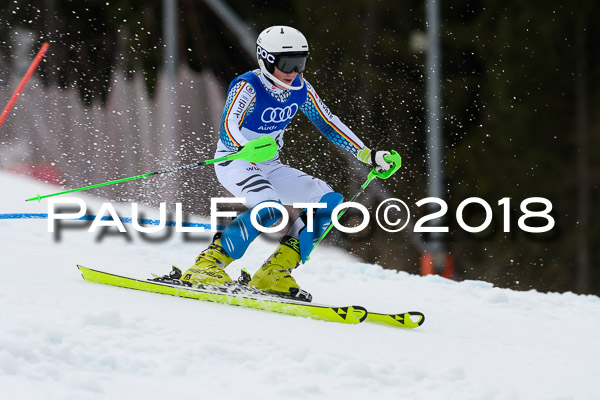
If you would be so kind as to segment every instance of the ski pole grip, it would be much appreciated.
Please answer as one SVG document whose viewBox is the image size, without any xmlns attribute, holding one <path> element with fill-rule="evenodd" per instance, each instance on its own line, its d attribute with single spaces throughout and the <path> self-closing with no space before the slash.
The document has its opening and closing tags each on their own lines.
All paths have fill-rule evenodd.
<svg viewBox="0 0 600 400">
<path fill-rule="evenodd" d="M 381 179 L 387 179 L 397 171 L 401 166 L 401 157 L 396 151 L 392 150 L 390 155 L 385 155 L 384 157 L 385 161 L 392 163 L 392 167 L 389 170 L 381 172 L 376 171 L 376 167 L 372 170 L 372 174 Z"/>
</svg>

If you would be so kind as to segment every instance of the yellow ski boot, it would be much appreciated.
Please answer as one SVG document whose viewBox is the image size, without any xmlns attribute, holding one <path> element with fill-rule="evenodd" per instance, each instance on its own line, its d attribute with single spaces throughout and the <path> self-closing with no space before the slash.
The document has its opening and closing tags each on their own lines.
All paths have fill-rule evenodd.
<svg viewBox="0 0 600 400">
<path fill-rule="evenodd" d="M 216 233 L 210 246 L 197 256 L 195 265 L 189 268 L 182 276 L 180 280 L 195 286 L 203 285 L 222 286 L 233 281 L 223 269 L 234 260 L 227 254 L 221 245 L 220 237 L 222 233 Z"/>
<path fill-rule="evenodd" d="M 261 290 L 278 295 L 305 301 L 311 301 L 312 297 L 308 292 L 301 290 L 295 280 L 291 275 L 291 271 L 299 265 L 301 259 L 299 249 L 299 243 L 297 239 L 289 236 L 285 236 L 274 252 L 254 275 L 247 285 Z"/>
</svg>

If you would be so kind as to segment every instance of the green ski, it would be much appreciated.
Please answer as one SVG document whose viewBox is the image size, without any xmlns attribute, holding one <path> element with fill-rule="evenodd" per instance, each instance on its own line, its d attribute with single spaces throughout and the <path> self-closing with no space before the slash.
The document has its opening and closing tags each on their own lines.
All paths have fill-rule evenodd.
<svg viewBox="0 0 600 400">
<path fill-rule="evenodd" d="M 334 307 L 267 296 L 260 296 L 250 293 L 228 293 L 215 290 L 174 285 L 154 281 L 134 279 L 91 269 L 78 265 L 84 279 L 89 281 L 127 288 L 201 300 L 240 306 L 285 314 L 348 324 L 356 324 L 365 320 L 368 312 L 362 307 L 357 306 L 339 307 Z"/>
<path fill-rule="evenodd" d="M 415 311 L 408 312 L 397 314 L 387 314 L 368 312 L 366 320 L 368 322 L 404 328 L 415 328 L 420 326 L 425 322 L 425 317 L 423 313 Z"/>
<path fill-rule="evenodd" d="M 226 304 L 315 319 L 348 324 L 357 324 L 364 321 L 396 327 L 407 328 L 415 328 L 423 324 L 425 317 L 421 312 L 409 312 L 394 314 L 370 313 L 362 306 L 354 306 L 338 307 L 312 303 L 277 297 L 267 294 L 259 294 L 241 286 L 236 286 L 232 288 L 202 288 L 190 287 L 152 280 L 142 280 L 91 269 L 78 265 L 84 279 L 93 282 L 133 289 Z"/>
</svg>

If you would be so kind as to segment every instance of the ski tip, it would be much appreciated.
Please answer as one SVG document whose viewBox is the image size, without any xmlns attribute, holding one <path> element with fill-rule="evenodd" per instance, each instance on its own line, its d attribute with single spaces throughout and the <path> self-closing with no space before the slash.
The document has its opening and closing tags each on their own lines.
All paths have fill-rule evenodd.
<svg viewBox="0 0 600 400">
<path fill-rule="evenodd" d="M 411 311 L 406 313 L 409 320 L 410 319 L 417 326 L 422 326 L 425 321 L 425 317 L 423 313 L 415 311 Z M 414 321 L 416 317 L 417 321 Z"/>
<path fill-rule="evenodd" d="M 360 323 L 361 323 L 366 320 L 367 316 L 368 316 L 368 312 L 366 308 L 359 306 L 353 306 L 352 308 L 354 309 L 354 313 L 358 318 Z"/>
<path fill-rule="evenodd" d="M 395 314 L 386 314 L 374 313 L 370 312 L 367 317 L 367 320 L 370 322 L 391 326 L 411 329 L 413 328 L 420 327 L 425 322 L 425 317 L 423 313 L 415 311 L 411 311 L 403 313 Z"/>
</svg>

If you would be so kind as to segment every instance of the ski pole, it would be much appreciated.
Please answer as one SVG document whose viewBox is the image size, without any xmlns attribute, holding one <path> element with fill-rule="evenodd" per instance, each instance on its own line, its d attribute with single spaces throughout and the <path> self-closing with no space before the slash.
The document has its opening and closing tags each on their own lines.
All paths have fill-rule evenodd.
<svg viewBox="0 0 600 400">
<path fill-rule="evenodd" d="M 7 117 L 10 111 L 27 82 L 37 67 L 43 57 L 49 46 L 49 43 L 44 43 L 32 62 L 18 86 L 17 88 L 11 97 L 8 103 L 2 112 L 0 116 L 0 127 Z"/>
<path fill-rule="evenodd" d="M 222 161 L 226 161 L 240 159 L 255 163 L 270 160 L 277 154 L 277 145 L 274 139 L 269 136 L 263 136 L 249 142 L 241 149 L 237 152 L 223 157 L 193 163 L 177 167 L 170 168 L 163 170 L 101 183 L 78 188 L 42 196 L 38 194 L 37 196 L 25 200 L 30 201 L 36 200 L 39 201 L 44 198 L 75 192 L 108 185 L 139 179 L 156 175 L 175 172 L 187 169 L 191 169 L 206 165 L 217 163 Z"/>
<path fill-rule="evenodd" d="M 387 171 L 381 172 L 377 172 L 375 167 L 368 175 L 367 180 L 363 183 L 361 187 L 354 195 L 349 202 L 354 202 L 365 190 L 370 183 L 376 178 L 387 179 L 397 171 L 401 166 L 401 157 L 396 151 L 392 151 L 389 156 L 384 156 L 385 160 L 392 163 L 392 167 Z M 333 227 L 333 223 L 330 223 L 326 230 L 325 230 L 316 243 L 315 243 L 311 252 L 315 250 L 315 249 L 319 244 L 325 237 Z M 338 212 L 337 220 L 338 222 L 348 209 L 346 208 L 339 213 Z"/>
</svg>

